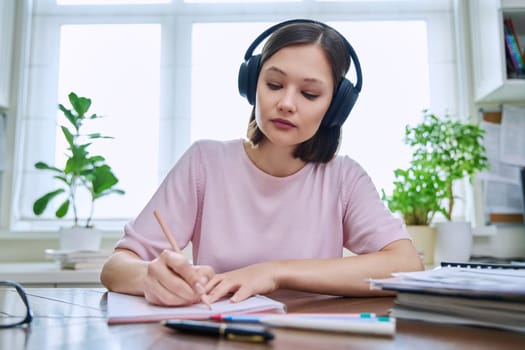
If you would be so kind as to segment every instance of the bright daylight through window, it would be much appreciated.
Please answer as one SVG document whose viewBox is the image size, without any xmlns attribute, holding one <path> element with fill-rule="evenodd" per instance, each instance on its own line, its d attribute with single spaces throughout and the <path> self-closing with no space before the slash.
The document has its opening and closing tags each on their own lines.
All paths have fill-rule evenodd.
<svg viewBox="0 0 525 350">
<path fill-rule="evenodd" d="M 259 33 L 281 19 L 268 13 L 278 8 L 293 9 L 294 18 L 311 18 L 311 1 L 274 1 L 239 4 L 243 11 L 235 12 L 237 4 L 221 6 L 214 1 L 213 13 L 203 12 L 201 4 L 179 0 L 165 1 L 111 0 L 119 6 L 107 7 L 97 0 L 60 0 L 50 6 L 51 0 L 34 0 L 41 6 L 36 8 L 31 43 L 47 43 L 33 46 L 27 63 L 28 81 L 39 83 L 26 85 L 27 110 L 23 111 L 25 141 L 17 151 L 19 173 L 14 175 L 12 230 L 55 229 L 64 223 L 56 220 L 53 207 L 38 218 L 32 213 L 32 205 L 36 198 L 56 187 L 49 173 L 36 171 L 34 165 L 38 160 L 63 167 L 65 146 L 59 127 L 64 117 L 57 108 L 59 103 L 68 104 L 67 96 L 71 91 L 92 99 L 92 111 L 105 117 L 95 121 L 96 132 L 115 137 L 109 142 L 98 142 L 91 151 L 105 155 L 119 180 L 119 187 L 127 193 L 123 196 L 108 196 L 98 201 L 95 209 L 94 222 L 100 228 L 118 231 L 141 210 L 165 175 L 191 143 L 203 138 L 223 140 L 245 138 L 251 107 L 237 92 L 237 74 L 246 49 Z M 445 21 L 430 21 L 426 16 L 378 16 L 376 12 L 341 20 L 340 9 L 351 13 L 352 2 L 321 3 L 329 9 L 319 19 L 339 30 L 350 42 L 359 56 L 363 73 L 363 88 L 358 100 L 343 128 L 343 138 L 339 153 L 356 159 L 371 176 L 378 190 L 392 191 L 393 169 L 407 166 L 410 151 L 403 143 L 404 127 L 421 119 L 421 111 L 433 105 L 442 106 L 454 79 L 431 82 L 432 65 L 428 42 L 432 37 L 446 38 L 444 45 L 454 44 L 442 31 Z M 352 67 L 347 79 L 355 83 L 355 73 Z"/>
</svg>

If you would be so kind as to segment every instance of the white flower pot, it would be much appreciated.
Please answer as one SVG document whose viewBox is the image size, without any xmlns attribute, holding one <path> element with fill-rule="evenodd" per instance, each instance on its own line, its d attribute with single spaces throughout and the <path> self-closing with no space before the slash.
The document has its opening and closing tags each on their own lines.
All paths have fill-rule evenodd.
<svg viewBox="0 0 525 350">
<path fill-rule="evenodd" d="M 437 232 L 436 233 L 436 242 L 434 260 L 438 265 L 442 261 L 465 262 L 470 260 L 472 245 L 472 233 L 471 224 L 468 222 L 441 222 L 435 224 Z"/>
<path fill-rule="evenodd" d="M 102 236 L 102 232 L 96 229 L 77 226 L 72 227 L 62 227 L 59 232 L 59 238 L 60 250 L 69 251 L 86 250 L 95 251 L 100 250 Z"/>
</svg>

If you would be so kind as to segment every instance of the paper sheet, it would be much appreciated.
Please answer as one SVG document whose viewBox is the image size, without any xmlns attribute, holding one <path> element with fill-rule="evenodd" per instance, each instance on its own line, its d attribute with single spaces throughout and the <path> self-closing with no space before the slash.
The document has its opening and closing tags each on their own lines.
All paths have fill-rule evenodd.
<svg viewBox="0 0 525 350">
<path fill-rule="evenodd" d="M 7 142 L 6 137 L 7 139 L 6 130 L 6 123 L 5 116 L 4 114 L 0 112 L 0 172 L 6 170 L 7 164 Z"/>
<path fill-rule="evenodd" d="M 520 166 L 525 166 L 525 108 L 516 107 L 514 106 L 504 105 L 502 109 L 502 113 L 500 145 L 500 158 L 502 162 Z"/>
<path fill-rule="evenodd" d="M 148 303 L 143 297 L 135 296 L 112 292 L 108 292 L 108 324 L 128 323 L 155 322 L 168 319 L 208 319 L 210 316 L 218 314 L 242 314 L 258 312 L 279 313 L 284 313 L 286 309 L 285 305 L 282 303 L 264 296 L 257 295 L 237 303 L 233 303 L 228 300 L 223 300 L 212 304 L 212 310 L 210 310 L 202 303 L 189 306 L 179 307 L 168 307 L 156 306 Z"/>
<path fill-rule="evenodd" d="M 500 154 L 500 141 L 501 137 L 500 136 L 502 128 L 500 124 L 485 122 L 481 122 L 481 128 L 485 131 L 484 142 L 487 152 L 487 157 L 491 168 L 481 174 L 482 179 L 508 183 L 518 185 L 520 180 L 519 175 L 519 166 L 506 163 L 501 161 Z"/>
<path fill-rule="evenodd" d="M 481 127 L 485 131 L 484 142 L 487 152 L 487 157 L 491 168 L 479 175 L 483 181 L 484 211 L 488 222 L 490 222 L 491 214 L 520 214 L 524 212 L 521 184 L 520 170 L 525 164 L 525 108 L 503 105 L 500 123 L 488 122 L 482 122 Z"/>
<path fill-rule="evenodd" d="M 523 201 L 521 191 L 521 186 L 518 184 L 486 180 L 484 183 L 484 191 L 485 213 L 496 213 L 519 214 L 523 213 Z"/>
<path fill-rule="evenodd" d="M 469 295 L 487 294 L 492 296 L 505 297 L 514 296 L 525 297 L 525 269 L 484 269 L 466 268 L 445 267 L 437 269 L 413 272 L 409 272 L 393 273 L 391 278 L 381 279 L 370 279 L 371 289 L 387 289 L 402 290 L 423 291 L 437 293 L 463 293 Z"/>
</svg>

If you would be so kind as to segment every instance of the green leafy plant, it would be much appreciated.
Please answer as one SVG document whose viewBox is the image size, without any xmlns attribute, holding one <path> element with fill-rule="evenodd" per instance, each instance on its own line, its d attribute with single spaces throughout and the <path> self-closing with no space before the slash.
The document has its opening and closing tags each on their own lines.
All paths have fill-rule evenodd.
<svg viewBox="0 0 525 350">
<path fill-rule="evenodd" d="M 442 199 L 447 197 L 444 182 L 433 172 L 423 168 L 415 164 L 406 169 L 397 169 L 393 172 L 395 176 L 393 193 L 389 198 L 382 189 L 382 198 L 387 201 L 387 205 L 392 212 L 397 212 L 401 214 L 406 225 L 429 225 L 437 212 L 442 212 L 445 216 L 445 211 L 440 205 Z"/>
<path fill-rule="evenodd" d="M 35 167 L 41 170 L 51 171 L 62 186 L 39 197 L 33 204 L 33 211 L 37 216 L 42 214 L 54 198 L 63 197 L 63 201 L 54 214 L 58 218 L 63 218 L 68 212 L 71 207 L 73 211 L 74 225 L 79 227 L 78 206 L 78 189 L 83 188 L 90 193 L 90 211 L 85 223 L 84 227 L 92 227 L 95 201 L 110 194 L 125 194 L 123 190 L 115 188 L 118 182 L 117 178 L 103 156 L 99 155 L 91 155 L 88 149 L 94 139 L 112 138 L 99 133 L 83 134 L 82 129 L 86 121 L 103 117 L 95 114 L 88 115 L 88 111 L 91 105 L 91 99 L 77 96 L 73 91 L 68 96 L 72 109 L 68 109 L 63 104 L 58 105 L 71 127 L 60 126 L 68 146 L 66 154 L 67 158 L 64 168 L 55 167 L 42 162 L 36 162 Z"/>
<path fill-rule="evenodd" d="M 423 121 L 414 127 L 407 125 L 405 129 L 405 143 L 413 149 L 412 158 L 409 168 L 405 170 L 399 169 L 395 170 L 396 179 L 392 196 L 388 197 L 383 190 L 383 198 L 391 210 L 401 213 L 405 219 L 407 224 L 429 224 L 436 213 L 442 213 L 447 220 L 451 221 L 456 197 L 454 193 L 454 185 L 456 181 L 467 178 L 472 182 L 476 174 L 489 168 L 485 147 L 483 143 L 484 131 L 478 124 L 452 118 L 448 115 L 441 118 L 425 110 L 423 114 Z"/>
</svg>

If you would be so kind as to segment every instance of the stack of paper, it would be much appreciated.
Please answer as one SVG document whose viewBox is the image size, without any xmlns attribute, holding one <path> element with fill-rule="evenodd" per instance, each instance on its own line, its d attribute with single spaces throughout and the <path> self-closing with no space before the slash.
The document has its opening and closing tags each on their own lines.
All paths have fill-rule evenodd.
<svg viewBox="0 0 525 350">
<path fill-rule="evenodd" d="M 47 257 L 55 260 L 60 263 L 61 269 L 100 269 L 108 258 L 111 253 L 112 252 L 107 250 L 93 251 L 87 251 L 83 250 L 77 251 L 69 251 L 46 249 L 45 253 Z"/>
<path fill-rule="evenodd" d="M 409 319 L 442 323 L 472 325 L 498 328 L 521 332 L 525 332 L 525 269 L 503 269 L 443 267 L 433 270 L 394 274 L 392 278 L 370 280 L 370 288 L 375 289 L 392 290 L 398 293 L 390 316 L 402 319 Z"/>
</svg>

